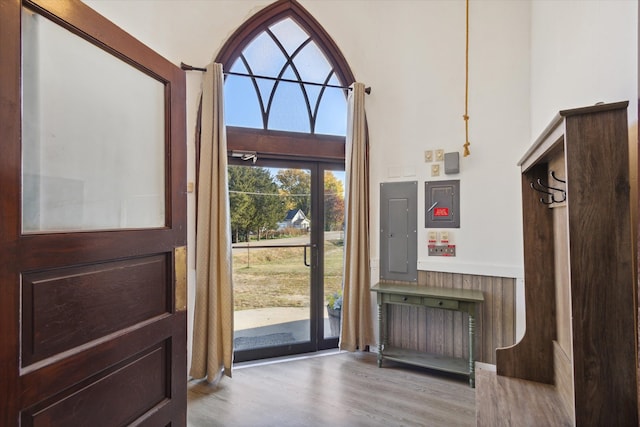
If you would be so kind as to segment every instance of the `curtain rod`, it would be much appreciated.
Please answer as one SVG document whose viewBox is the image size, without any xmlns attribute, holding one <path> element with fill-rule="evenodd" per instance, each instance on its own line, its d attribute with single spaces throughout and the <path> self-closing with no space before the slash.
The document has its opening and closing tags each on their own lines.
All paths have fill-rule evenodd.
<svg viewBox="0 0 640 427">
<path fill-rule="evenodd" d="M 313 82 L 300 81 L 296 80 L 281 78 L 257 75 L 253 75 L 244 73 L 232 72 L 224 72 L 225 75 L 229 75 L 242 76 L 263 79 L 274 81 L 279 81 L 304 84 L 318 86 L 335 88 L 347 90 L 351 90 L 351 88 L 349 87 Z M 205 72 L 207 68 L 195 67 L 181 62 L 180 66 L 182 70 L 189 71 L 200 71 Z M 365 87 L 365 93 L 370 94 L 371 92 L 371 87 Z"/>
</svg>

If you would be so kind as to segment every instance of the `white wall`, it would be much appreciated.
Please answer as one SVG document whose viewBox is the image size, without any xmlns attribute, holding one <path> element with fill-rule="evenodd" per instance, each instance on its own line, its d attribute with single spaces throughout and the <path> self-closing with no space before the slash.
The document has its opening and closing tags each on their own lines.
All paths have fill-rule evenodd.
<svg viewBox="0 0 640 427">
<path fill-rule="evenodd" d="M 637 124 L 638 31 L 638 2 L 634 0 L 555 0 L 555 1 L 532 1 L 532 24 L 531 55 L 532 59 L 531 112 L 532 131 L 535 138 L 541 132 L 559 110 L 590 105 L 601 102 L 631 101 L 628 111 L 630 128 Z"/>
<path fill-rule="evenodd" d="M 357 79 L 372 87 L 372 94 L 366 98 L 371 143 L 372 249 L 373 266 L 378 266 L 379 183 L 389 181 L 418 181 L 418 269 L 514 277 L 522 276 L 522 254 L 519 171 L 515 164 L 530 140 L 529 121 L 529 38 L 529 2 L 471 1 L 470 13 L 469 103 L 471 156 L 463 159 L 462 146 L 465 141 L 464 124 L 465 46 L 465 3 L 461 1 L 342 1 L 302 2 L 340 46 Z M 427 231 L 424 227 L 424 182 L 433 179 L 461 179 L 461 228 L 449 231 L 458 253 L 455 258 L 427 257 Z M 460 174 L 431 178 L 430 164 L 424 162 L 424 150 L 437 148 L 460 152 Z"/>
</svg>

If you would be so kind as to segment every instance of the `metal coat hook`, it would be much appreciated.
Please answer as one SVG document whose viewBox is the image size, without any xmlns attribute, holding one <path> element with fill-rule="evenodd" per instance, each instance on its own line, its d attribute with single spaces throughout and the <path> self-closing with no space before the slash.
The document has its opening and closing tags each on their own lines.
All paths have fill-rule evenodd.
<svg viewBox="0 0 640 427">
<path fill-rule="evenodd" d="M 551 200 L 546 202 L 545 198 L 540 198 L 541 202 L 548 205 L 555 203 L 560 203 L 566 201 L 566 190 L 559 188 L 550 186 L 544 183 L 543 183 L 541 179 L 536 180 L 538 187 L 532 181 L 530 184 L 531 188 L 541 193 L 551 196 Z M 560 182 L 566 182 L 556 178 L 554 172 L 551 172 L 551 176 L 555 179 Z M 556 199 L 556 193 L 561 193 L 561 198 Z"/>
<path fill-rule="evenodd" d="M 537 184 L 545 189 L 550 190 L 552 190 L 556 192 L 560 192 L 563 194 L 563 198 L 561 201 L 562 201 L 566 200 L 566 195 L 565 190 L 555 187 L 550 186 L 542 182 L 541 179 L 537 179 Z M 557 201 L 557 202 L 561 202 L 559 201 Z"/>
<path fill-rule="evenodd" d="M 550 174 L 553 179 L 559 182 L 564 183 L 566 184 L 566 180 L 562 180 L 562 179 L 556 177 L 555 172 L 556 171 L 550 171 Z"/>
<path fill-rule="evenodd" d="M 540 189 L 535 186 L 534 182 L 530 182 L 530 187 L 534 190 L 540 193 L 545 194 L 551 196 L 551 201 L 548 201 L 543 197 L 540 198 L 539 201 L 544 204 L 549 205 L 553 203 L 554 203 L 554 197 L 553 193 Z"/>
</svg>

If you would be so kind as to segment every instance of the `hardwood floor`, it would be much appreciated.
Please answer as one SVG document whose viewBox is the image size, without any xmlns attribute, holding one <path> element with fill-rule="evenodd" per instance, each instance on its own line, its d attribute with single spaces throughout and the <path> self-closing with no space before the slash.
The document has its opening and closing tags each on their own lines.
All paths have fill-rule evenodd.
<svg viewBox="0 0 640 427">
<path fill-rule="evenodd" d="M 568 427 L 574 425 L 568 412 L 567 407 L 563 405 L 562 398 L 556 386 L 504 376 L 498 376 L 494 370 L 476 369 L 477 404 L 477 427 L 509 427 L 514 426 L 529 427 L 543 426 Z M 591 425 L 597 425 L 597 421 Z M 609 425 L 620 425 L 613 423 Z"/>
<path fill-rule="evenodd" d="M 385 361 L 382 370 L 377 367 L 375 354 L 343 352 L 260 365 L 235 368 L 232 379 L 223 378 L 216 387 L 200 381 L 190 381 L 188 396 L 188 427 L 213 426 L 333 426 L 476 426 L 475 390 L 469 387 L 468 380 L 462 377 L 449 377 L 442 374 Z"/>
</svg>

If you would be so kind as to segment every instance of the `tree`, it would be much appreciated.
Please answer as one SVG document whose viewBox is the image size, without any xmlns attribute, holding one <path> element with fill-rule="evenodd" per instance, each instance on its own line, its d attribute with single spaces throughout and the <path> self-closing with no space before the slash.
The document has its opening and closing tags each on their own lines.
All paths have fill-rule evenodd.
<svg viewBox="0 0 640 427">
<path fill-rule="evenodd" d="M 283 220 L 288 210 L 300 209 L 307 217 L 311 216 L 310 207 L 311 179 L 309 171 L 298 169 L 279 169 L 275 177 L 271 176 L 269 169 L 250 166 L 229 166 L 228 171 L 229 181 L 232 234 L 234 242 L 248 241 L 252 232 L 259 239 L 269 231 L 277 228 L 278 222 Z M 324 175 L 324 205 L 325 231 L 343 230 L 344 225 L 344 185 L 331 171 L 326 171 Z"/>
<path fill-rule="evenodd" d="M 268 230 L 275 229 L 279 220 L 284 217 L 285 210 L 278 195 L 278 186 L 274 181 L 268 169 L 256 167 L 238 166 L 228 166 L 232 237 L 235 242 L 248 241 L 252 231 L 259 238 Z"/>
<path fill-rule="evenodd" d="M 338 180 L 331 171 L 325 171 L 324 180 L 324 211 L 325 222 L 324 227 L 325 231 L 329 231 L 342 230 L 344 225 L 344 210 L 345 206 L 344 201 L 344 189 L 342 181 Z"/>
<path fill-rule="evenodd" d="M 285 203 L 289 210 L 294 209 L 300 209 L 309 219 L 311 216 L 310 206 L 311 202 L 311 177 L 309 171 L 300 169 L 280 169 L 276 175 L 276 178 L 280 184 L 281 193 L 285 196 Z"/>
</svg>

